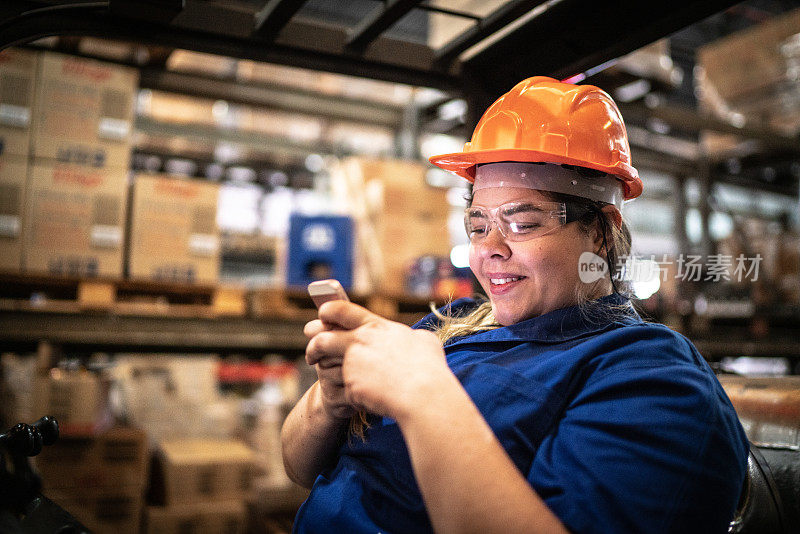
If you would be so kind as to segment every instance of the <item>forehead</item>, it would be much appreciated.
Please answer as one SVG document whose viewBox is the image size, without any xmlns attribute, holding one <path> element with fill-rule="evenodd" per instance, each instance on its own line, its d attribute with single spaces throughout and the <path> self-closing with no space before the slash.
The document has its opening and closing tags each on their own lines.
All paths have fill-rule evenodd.
<svg viewBox="0 0 800 534">
<path fill-rule="evenodd" d="M 478 206 L 488 208 L 492 208 L 510 202 L 519 202 L 523 201 L 534 202 L 541 202 L 550 201 L 552 200 L 539 190 L 524 188 L 499 187 L 482 189 L 475 192 L 472 201 L 472 206 Z"/>
</svg>

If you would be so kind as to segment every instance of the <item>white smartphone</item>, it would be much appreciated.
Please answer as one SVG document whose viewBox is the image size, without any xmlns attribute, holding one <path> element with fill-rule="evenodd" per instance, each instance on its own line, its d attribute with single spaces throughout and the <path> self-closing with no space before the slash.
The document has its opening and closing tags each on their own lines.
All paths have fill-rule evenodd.
<svg viewBox="0 0 800 534">
<path fill-rule="evenodd" d="M 308 293 L 318 309 L 324 302 L 334 300 L 345 300 L 350 301 L 344 289 L 338 280 L 331 279 L 312 282 L 308 286 Z"/>
</svg>

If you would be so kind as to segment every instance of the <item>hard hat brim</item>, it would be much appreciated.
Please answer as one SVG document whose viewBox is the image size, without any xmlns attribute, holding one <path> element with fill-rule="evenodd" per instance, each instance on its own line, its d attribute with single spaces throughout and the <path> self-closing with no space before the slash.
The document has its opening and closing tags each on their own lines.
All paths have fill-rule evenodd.
<svg viewBox="0 0 800 534">
<path fill-rule="evenodd" d="M 536 162 L 573 165 L 595 169 L 615 176 L 623 183 L 624 197 L 627 200 L 638 197 L 642 192 L 642 183 L 635 168 L 623 162 L 618 162 L 614 165 L 609 166 L 591 163 L 585 161 L 527 149 L 498 149 L 490 150 L 452 153 L 429 157 L 430 163 L 447 171 L 454 173 L 472 183 L 475 178 L 475 166 L 479 164 L 508 161 L 515 162 Z"/>
</svg>

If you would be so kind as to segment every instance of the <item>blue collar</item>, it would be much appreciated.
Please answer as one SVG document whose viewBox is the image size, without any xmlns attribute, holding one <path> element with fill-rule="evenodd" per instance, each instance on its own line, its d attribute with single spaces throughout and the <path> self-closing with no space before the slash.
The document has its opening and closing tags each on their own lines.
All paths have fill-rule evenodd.
<svg viewBox="0 0 800 534">
<path fill-rule="evenodd" d="M 606 330 L 615 325 L 636 324 L 643 322 L 628 299 L 621 295 L 615 293 L 587 303 L 583 307 L 573 306 L 556 310 L 515 324 L 486 331 L 456 339 L 446 344 L 448 347 L 468 343 L 478 342 L 482 343 L 491 342 L 536 342 L 557 343 Z"/>
</svg>

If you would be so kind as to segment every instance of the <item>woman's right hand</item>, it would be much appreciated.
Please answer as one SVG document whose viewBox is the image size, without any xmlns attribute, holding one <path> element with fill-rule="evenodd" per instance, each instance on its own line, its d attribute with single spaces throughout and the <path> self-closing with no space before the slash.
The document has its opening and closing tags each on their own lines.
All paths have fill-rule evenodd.
<svg viewBox="0 0 800 534">
<path fill-rule="evenodd" d="M 332 329 L 317 318 L 307 323 L 304 328 L 304 333 L 310 340 L 306 348 L 305 360 L 308 364 L 315 367 L 319 381 L 320 397 L 325 412 L 333 419 L 348 419 L 358 411 L 345 400 L 344 382 L 342 372 L 342 356 L 331 356 L 321 351 L 314 341 L 314 337 L 321 332 Z"/>
</svg>

